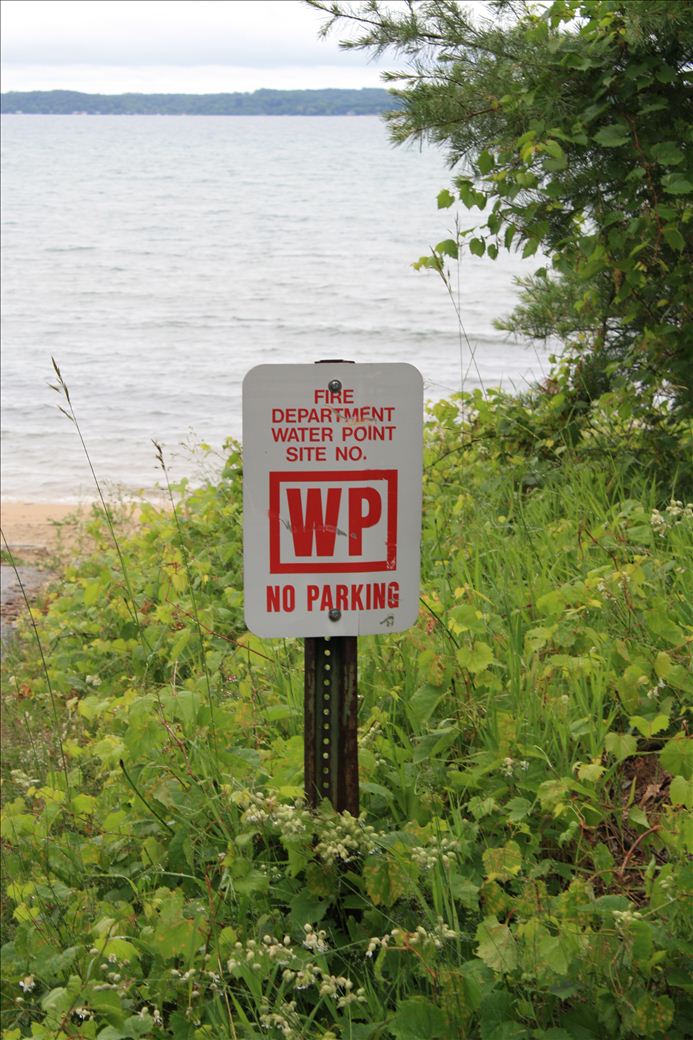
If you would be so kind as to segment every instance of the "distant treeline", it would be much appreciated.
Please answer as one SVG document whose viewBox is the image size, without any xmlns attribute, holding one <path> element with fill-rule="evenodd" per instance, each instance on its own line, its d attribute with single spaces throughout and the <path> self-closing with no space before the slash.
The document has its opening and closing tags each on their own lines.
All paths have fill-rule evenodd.
<svg viewBox="0 0 693 1040">
<path fill-rule="evenodd" d="M 18 92 L 13 91 L 2 94 L 0 112 L 19 114 L 170 115 L 372 115 L 397 107 L 397 102 L 386 90 L 379 88 L 357 89 L 283 90 L 261 89 L 251 93 L 185 94 L 150 94 L 130 93 L 114 95 L 94 94 L 64 90 Z"/>
</svg>

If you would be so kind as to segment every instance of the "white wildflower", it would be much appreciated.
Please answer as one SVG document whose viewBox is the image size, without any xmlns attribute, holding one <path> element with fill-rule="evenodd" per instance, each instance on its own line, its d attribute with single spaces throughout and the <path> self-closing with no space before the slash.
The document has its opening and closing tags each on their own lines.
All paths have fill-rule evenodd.
<svg viewBox="0 0 693 1040">
<path fill-rule="evenodd" d="M 460 938 L 460 932 L 452 928 L 445 922 L 443 918 L 439 916 L 437 919 L 436 925 L 430 934 L 442 942 Z"/>
<path fill-rule="evenodd" d="M 382 937 L 372 937 L 369 941 L 366 951 L 366 957 L 372 958 L 375 951 L 381 948 L 387 948 L 390 940 L 390 935 L 388 934 Z"/>
<path fill-rule="evenodd" d="M 287 964 L 292 955 L 288 948 L 290 945 L 290 939 L 287 935 L 281 943 L 274 935 L 266 934 L 263 938 L 263 944 L 267 955 L 272 962 L 282 964 Z"/>
<path fill-rule="evenodd" d="M 280 1031 L 285 1038 L 290 1038 L 297 1035 L 294 1030 L 297 1023 L 295 1011 L 296 1006 L 295 1001 L 281 1004 L 279 1011 L 270 1012 L 268 1011 L 260 1015 L 260 1024 L 265 1030 L 269 1030 L 274 1027 Z"/>
<path fill-rule="evenodd" d="M 163 1019 L 161 1013 L 157 1007 L 153 1005 L 151 1007 L 144 1005 L 139 1012 L 139 1017 L 144 1018 L 151 1016 L 156 1026 L 163 1026 Z"/>
<path fill-rule="evenodd" d="M 361 1003 L 365 1001 L 365 994 L 363 989 L 354 990 L 354 985 L 351 979 L 343 976 L 323 975 L 319 989 L 320 995 L 336 999 L 338 1008 L 343 1008 L 353 1003 Z"/>
<path fill-rule="evenodd" d="M 633 922 L 642 918 L 642 915 L 639 911 L 627 910 L 622 911 L 614 910 L 612 912 L 615 923 L 620 932 L 626 931 Z"/>
<path fill-rule="evenodd" d="M 40 784 L 40 780 L 36 778 L 32 778 L 22 770 L 14 769 L 9 773 L 14 784 L 27 790 L 32 787 L 36 787 Z"/>
<path fill-rule="evenodd" d="M 684 504 L 681 500 L 672 499 L 663 514 L 658 509 L 653 509 L 650 518 L 650 523 L 654 531 L 663 538 L 669 528 L 693 521 L 693 503 L 688 503 Z"/>
<path fill-rule="evenodd" d="M 382 727 L 380 722 L 376 720 L 370 726 L 366 732 L 359 736 L 358 742 L 360 748 L 366 748 L 370 746 L 380 734 L 382 731 Z"/>
<path fill-rule="evenodd" d="M 316 965 L 308 963 L 301 966 L 294 970 L 289 969 L 285 969 L 282 977 L 286 983 L 292 984 L 294 989 L 299 990 L 303 990 L 319 983 L 322 976 L 322 970 Z"/>
<path fill-rule="evenodd" d="M 244 823 L 261 826 L 267 826 L 279 832 L 282 836 L 290 838 L 302 836 L 308 832 L 311 822 L 311 814 L 305 809 L 299 800 L 292 805 L 280 803 L 276 797 L 272 795 L 266 796 L 248 793 L 247 798 L 251 803 L 243 814 L 242 819 Z"/>
<path fill-rule="evenodd" d="M 365 989 L 363 987 L 359 987 L 356 991 L 349 991 L 337 999 L 337 1007 L 341 1009 L 353 1003 L 366 1003 Z"/>
<path fill-rule="evenodd" d="M 461 933 L 449 926 L 442 917 L 438 917 L 435 926 L 429 930 L 422 925 L 417 926 L 414 930 L 409 931 L 396 927 L 383 937 L 373 937 L 369 940 L 366 951 L 366 957 L 372 958 L 377 949 L 387 949 L 392 942 L 398 949 L 405 949 L 409 947 L 431 948 L 440 949 L 446 941 L 459 938 Z"/>
<path fill-rule="evenodd" d="M 439 864 L 447 868 L 453 863 L 460 850 L 460 844 L 456 839 L 432 837 L 425 845 L 415 847 L 410 850 L 411 860 L 421 869 L 426 872 L 430 872 Z"/>
<path fill-rule="evenodd" d="M 657 701 L 661 695 L 661 691 L 666 687 L 666 683 L 664 679 L 660 677 L 655 685 L 647 691 L 647 697 L 648 699 Z"/>
<path fill-rule="evenodd" d="M 308 949 L 315 953 L 323 953 L 328 951 L 329 947 L 326 941 L 326 932 L 323 930 L 316 932 L 311 924 L 304 924 L 304 932 L 303 945 Z"/>
<path fill-rule="evenodd" d="M 359 855 L 366 855 L 376 850 L 376 831 L 372 826 L 366 825 L 346 812 L 338 816 L 324 821 L 320 840 L 316 846 L 316 853 L 329 863 L 348 862 Z"/>
</svg>

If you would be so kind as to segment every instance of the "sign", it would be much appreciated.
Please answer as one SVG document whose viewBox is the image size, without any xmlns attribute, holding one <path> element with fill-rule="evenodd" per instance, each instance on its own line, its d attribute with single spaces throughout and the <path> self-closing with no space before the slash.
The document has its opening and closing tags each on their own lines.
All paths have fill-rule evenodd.
<svg viewBox="0 0 693 1040">
<path fill-rule="evenodd" d="M 420 537 L 423 388 L 420 373 L 410 364 L 359 364 L 329 362 L 316 364 L 258 365 L 245 376 L 243 390 L 245 618 L 248 628 L 261 637 L 337 637 L 400 631 L 413 624 L 418 614 Z"/>
</svg>

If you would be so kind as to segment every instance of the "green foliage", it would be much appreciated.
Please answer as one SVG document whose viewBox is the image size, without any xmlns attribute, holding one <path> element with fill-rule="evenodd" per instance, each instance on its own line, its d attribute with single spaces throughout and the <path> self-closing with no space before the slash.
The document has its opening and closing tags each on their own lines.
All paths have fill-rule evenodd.
<svg viewBox="0 0 693 1040">
<path fill-rule="evenodd" d="M 693 347 L 689 287 L 693 237 L 693 132 L 690 55 L 693 48 L 693 9 L 689 0 L 557 0 L 541 7 L 497 0 L 489 17 L 448 0 L 435 0 L 398 6 L 372 0 L 359 4 L 306 0 L 329 16 L 324 33 L 336 25 L 348 35 L 342 46 L 382 53 L 392 49 L 404 62 L 403 69 L 385 75 L 401 107 L 387 116 L 394 141 L 428 140 L 446 147 L 455 173 L 452 189 L 439 193 L 438 206 L 484 211 L 477 228 L 465 227 L 417 264 L 444 274 L 446 259 L 464 252 L 495 258 L 501 249 L 516 249 L 526 258 L 541 251 L 551 264 L 525 282 L 524 300 L 503 327 L 527 336 L 557 335 L 568 344 L 575 392 L 589 399 L 625 383 L 638 388 L 641 411 L 664 395 L 681 415 L 693 415 Z"/>
<path fill-rule="evenodd" d="M 359 743 L 363 817 L 357 820 L 303 807 L 302 661 L 299 641 L 262 641 L 243 631 L 240 562 L 241 459 L 233 446 L 220 483 L 178 492 L 177 514 L 145 506 L 139 531 L 115 547 L 102 509 L 89 522 L 97 551 L 67 572 L 36 620 L 48 667 L 44 673 L 26 622 L 5 655 L 5 710 L 26 726 L 26 746 L 9 750 L 3 784 L 3 875 L 6 888 L 3 959 L 4 1037 L 203 1040 L 295 1037 L 388 1040 L 461 1036 L 534 1040 L 645 1036 L 683 1040 L 690 1017 L 691 777 L 692 511 L 647 476 L 647 445 L 606 399 L 569 435 L 557 432 L 553 395 L 527 400 L 479 395 L 435 405 L 426 430 L 422 608 L 418 624 L 406 634 L 361 639 Z M 48 724 L 49 679 L 56 702 L 56 722 Z"/>
</svg>

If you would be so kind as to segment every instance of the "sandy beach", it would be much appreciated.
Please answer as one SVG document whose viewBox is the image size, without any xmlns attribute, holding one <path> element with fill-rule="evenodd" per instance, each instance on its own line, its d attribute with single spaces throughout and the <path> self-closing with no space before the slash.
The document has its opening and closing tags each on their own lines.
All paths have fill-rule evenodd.
<svg viewBox="0 0 693 1040">
<path fill-rule="evenodd" d="M 62 546 L 66 545 L 74 535 L 74 521 L 80 514 L 83 518 L 89 511 L 90 503 L 77 504 L 60 502 L 31 502 L 10 500 L 2 502 L 0 506 L 0 520 L 4 537 L 11 550 L 19 559 L 37 563 L 47 559 Z"/>
<path fill-rule="evenodd" d="M 24 592 L 32 599 L 48 583 L 59 575 L 66 564 L 79 558 L 91 549 L 91 542 L 84 529 L 84 522 L 88 519 L 93 502 L 85 500 L 80 503 L 4 500 L 0 505 L 0 518 L 4 540 L 2 544 L 3 555 L 0 567 L 0 627 L 2 639 L 6 639 L 14 620 L 24 609 Z M 8 558 L 7 545 L 11 551 L 17 570 Z M 137 523 L 137 508 L 130 520 Z"/>
<path fill-rule="evenodd" d="M 58 557 L 73 549 L 78 537 L 78 517 L 85 517 L 89 509 L 89 502 L 82 505 L 54 502 L 32 502 L 9 500 L 0 504 L 0 520 L 4 539 L 2 543 L 3 561 L 0 567 L 0 640 L 4 648 L 11 632 L 14 620 L 24 609 L 24 594 L 31 599 L 55 576 L 54 568 Z M 17 570 L 8 562 L 5 542 L 11 551 Z"/>
</svg>

